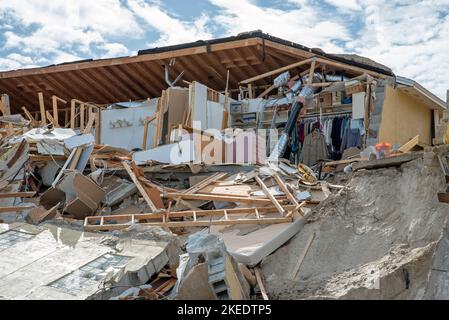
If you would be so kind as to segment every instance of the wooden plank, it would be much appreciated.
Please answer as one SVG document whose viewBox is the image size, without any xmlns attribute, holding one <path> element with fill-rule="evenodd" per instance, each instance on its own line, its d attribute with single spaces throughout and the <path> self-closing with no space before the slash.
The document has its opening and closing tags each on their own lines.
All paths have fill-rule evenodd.
<svg viewBox="0 0 449 320">
<path fill-rule="evenodd" d="M 307 241 L 306 245 L 300 257 L 291 274 L 290 279 L 290 280 L 294 280 L 296 277 L 298 273 L 306 255 L 309 250 L 315 235 L 314 231 L 309 237 Z"/>
<path fill-rule="evenodd" d="M 263 283 L 260 271 L 258 267 L 254 268 L 256 279 L 258 285 L 261 292 L 262 296 L 264 300 L 269 300 L 266 290 Z"/>
<path fill-rule="evenodd" d="M 83 150 L 83 147 L 76 147 L 74 150 L 74 155 L 69 167 L 69 170 L 75 170 L 79 161 L 81 155 Z"/>
<path fill-rule="evenodd" d="M 85 105 L 83 102 L 80 106 L 80 124 L 79 126 L 81 131 L 83 131 L 85 126 Z"/>
<path fill-rule="evenodd" d="M 37 193 L 35 192 L 11 192 L 9 193 L 0 193 L 0 198 L 13 198 L 17 197 L 28 198 L 32 197 Z"/>
<path fill-rule="evenodd" d="M 37 121 L 35 119 L 25 106 L 22 106 L 21 108 L 23 111 L 25 115 L 28 119 L 33 125 L 37 123 Z"/>
<path fill-rule="evenodd" d="M 263 91 L 257 98 L 262 98 L 264 97 L 274 89 L 276 88 L 276 85 L 274 84 L 272 85 Z"/>
<path fill-rule="evenodd" d="M 75 129 L 75 125 L 76 109 L 76 100 L 74 99 L 71 100 L 70 117 L 70 127 L 71 129 Z"/>
<path fill-rule="evenodd" d="M 142 150 L 147 150 L 147 142 L 148 128 L 150 123 L 157 118 L 157 113 L 158 115 L 157 111 L 156 113 L 152 115 L 146 119 L 145 118 L 144 131 L 142 146 Z"/>
<path fill-rule="evenodd" d="M 248 219 L 228 220 L 208 220 L 186 221 L 181 221 L 177 222 L 173 221 L 165 222 L 152 222 L 138 223 L 138 225 L 147 226 L 158 226 L 168 228 L 195 227 L 206 227 L 214 225 L 231 225 L 254 224 L 273 224 L 288 223 L 293 221 L 292 218 L 282 217 L 272 218 Z M 91 225 L 87 224 L 85 227 L 85 230 L 118 230 L 130 227 L 130 224 L 117 224 Z"/>
<path fill-rule="evenodd" d="M 86 134 L 91 132 L 93 125 L 96 119 L 95 113 L 92 113 L 89 118 L 87 125 L 85 127 L 83 131 L 82 129 L 83 134 Z"/>
<path fill-rule="evenodd" d="M 318 57 L 317 56 L 316 61 L 327 66 L 330 66 L 342 69 L 347 70 L 353 71 L 357 73 L 363 74 L 365 73 L 377 78 L 382 78 L 382 79 L 390 77 L 392 77 L 387 75 L 379 73 L 359 67 L 358 67 L 343 63 L 325 59 L 323 58 Z"/>
<path fill-rule="evenodd" d="M 312 59 L 314 58 L 309 58 L 283 67 L 273 70 L 257 76 L 241 81 L 240 84 L 248 84 L 261 79 L 274 75 L 281 74 L 281 73 L 300 66 L 308 64 L 315 60 Z"/>
<path fill-rule="evenodd" d="M 0 207 L 0 213 L 15 212 L 19 212 L 23 210 L 28 210 L 36 207 L 34 206 L 10 206 L 6 207 Z"/>
<path fill-rule="evenodd" d="M 158 211 L 157 207 L 156 206 L 151 199 L 147 193 L 145 189 L 140 183 L 134 172 L 132 170 L 129 164 L 125 161 L 123 161 L 122 164 L 125 169 L 132 180 L 136 186 L 146 202 L 149 206 L 153 212 Z"/>
<path fill-rule="evenodd" d="M 225 196 L 206 194 L 194 194 L 172 193 L 167 193 L 162 195 L 163 197 L 168 198 L 175 199 L 179 198 L 185 200 L 202 200 L 213 201 L 236 202 L 243 203 L 264 204 L 270 204 L 273 202 L 269 199 L 261 198 L 250 198 L 231 196 Z"/>
<path fill-rule="evenodd" d="M 287 186 L 277 173 L 273 175 L 273 176 L 276 182 L 279 186 L 280 188 L 285 194 L 290 202 L 296 206 L 300 205 L 299 204 L 294 196 L 292 195 Z"/>
<path fill-rule="evenodd" d="M 216 209 L 210 210 L 199 210 L 180 211 L 170 212 L 170 218 L 193 218 L 194 214 L 198 217 L 223 217 L 225 210 L 228 216 L 236 215 L 255 214 L 256 210 L 260 214 L 278 213 L 277 208 L 273 206 L 265 206 L 267 207 L 247 208 Z M 163 219 L 165 212 L 160 213 L 150 213 L 134 214 L 134 220 L 138 221 L 141 220 L 154 220 Z M 120 215 L 116 215 L 102 216 L 105 222 L 112 221 L 129 221 L 132 215 L 128 214 L 124 214 Z M 87 220 L 94 222 L 98 222 L 101 218 L 98 216 L 90 216 Z M 289 210 L 294 208 L 293 204 L 285 207 Z M 256 215 L 256 219 L 261 219 L 260 215 Z"/>
<path fill-rule="evenodd" d="M 255 178 L 257 182 L 260 186 L 265 194 L 275 206 L 283 216 L 287 213 L 285 211 L 284 209 L 277 200 L 270 192 L 269 190 L 259 176 L 255 176 Z"/>
<path fill-rule="evenodd" d="M 6 115 L 11 115 L 10 104 L 10 100 L 8 95 L 6 94 L 2 94 L 1 97 L 1 101 L 3 105 L 3 110 L 4 110 L 3 114 Z"/>
<path fill-rule="evenodd" d="M 53 113 L 53 117 L 55 121 L 55 126 L 58 127 L 59 127 L 59 117 L 58 106 L 58 102 L 63 102 L 61 103 L 65 104 L 68 102 L 54 95 L 53 94 L 52 99 Z"/>
<path fill-rule="evenodd" d="M 2 115 L 6 115 L 7 112 L 6 107 L 0 99 L 0 110 L 2 113 Z"/>
<path fill-rule="evenodd" d="M 53 124 L 53 127 L 56 127 L 55 119 L 53 117 L 48 111 L 45 111 L 46 116 L 47 118 L 50 122 L 51 123 Z"/>
<path fill-rule="evenodd" d="M 253 99 L 253 88 L 252 84 L 248 84 L 248 97 L 249 99 Z"/>
<path fill-rule="evenodd" d="M 195 193 L 213 183 L 223 178 L 228 174 L 226 173 L 216 173 L 196 184 L 190 188 L 182 192 L 184 194 L 191 194 Z"/>
<path fill-rule="evenodd" d="M 42 92 L 39 92 L 38 95 L 40 110 L 41 121 L 42 125 L 46 125 L 47 124 L 46 113 L 43 94 Z"/>
<path fill-rule="evenodd" d="M 307 84 L 310 85 L 312 84 L 313 80 L 314 73 L 315 71 L 316 61 L 314 58 L 311 64 L 311 67 L 309 71 L 308 81 Z"/>
<path fill-rule="evenodd" d="M 400 152 L 401 152 L 405 153 L 409 151 L 419 143 L 419 135 L 416 135 L 416 136 L 401 146 L 398 150 Z"/>
</svg>

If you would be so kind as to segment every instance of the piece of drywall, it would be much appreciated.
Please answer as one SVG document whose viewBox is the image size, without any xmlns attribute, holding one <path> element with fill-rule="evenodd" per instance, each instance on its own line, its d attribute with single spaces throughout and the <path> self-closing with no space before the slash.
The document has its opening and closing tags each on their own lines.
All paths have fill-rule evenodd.
<svg viewBox="0 0 449 320">
<path fill-rule="evenodd" d="M 146 101 L 139 107 L 118 108 L 101 111 L 101 118 L 100 141 L 101 144 L 124 148 L 130 150 L 143 147 L 142 146 L 144 131 L 144 120 L 156 112 L 158 98 Z M 156 121 L 149 122 L 147 137 L 147 149 L 152 148 L 154 137 L 156 130 Z"/>
</svg>

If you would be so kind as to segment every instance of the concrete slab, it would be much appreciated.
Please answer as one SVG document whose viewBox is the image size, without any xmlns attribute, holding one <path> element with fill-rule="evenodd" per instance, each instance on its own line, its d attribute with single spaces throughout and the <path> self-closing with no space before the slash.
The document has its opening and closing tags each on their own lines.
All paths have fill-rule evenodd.
<svg viewBox="0 0 449 320">
<path fill-rule="evenodd" d="M 264 258 L 273 252 L 301 230 L 304 225 L 304 219 L 296 214 L 293 223 L 276 224 L 264 226 L 251 225 L 251 226 L 240 225 L 230 226 L 211 226 L 211 233 L 217 234 L 221 236 L 229 253 L 238 261 L 248 266 L 253 266 L 257 264 Z"/>
<path fill-rule="evenodd" d="M 131 286 L 138 286 L 143 284 L 169 262 L 166 250 L 169 243 L 163 241 L 137 240 L 94 233 L 89 233 L 62 227 L 48 223 L 39 226 L 35 226 L 24 223 L 0 224 L 0 299 L 78 299 L 106 299 L 119 294 Z"/>
</svg>

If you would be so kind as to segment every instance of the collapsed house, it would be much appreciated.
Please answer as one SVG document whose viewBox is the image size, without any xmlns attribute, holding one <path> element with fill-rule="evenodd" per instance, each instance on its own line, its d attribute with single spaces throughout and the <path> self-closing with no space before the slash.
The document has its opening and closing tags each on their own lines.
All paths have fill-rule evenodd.
<svg viewBox="0 0 449 320">
<path fill-rule="evenodd" d="M 414 81 L 396 75 L 387 67 L 360 56 L 328 54 L 255 31 L 232 37 L 140 51 L 138 56 L 75 62 L 41 68 L 0 72 L 2 135 L 0 197 L 0 254 L 5 264 L 0 279 L 0 298 L 106 299 L 135 299 L 374 298 L 443 298 L 445 271 L 443 267 L 446 229 L 444 211 L 449 198 L 446 190 L 449 116 L 446 103 Z M 21 258 L 31 248 L 36 248 L 36 254 Z M 409 197 L 420 199 L 414 204 L 403 202 Z"/>
</svg>

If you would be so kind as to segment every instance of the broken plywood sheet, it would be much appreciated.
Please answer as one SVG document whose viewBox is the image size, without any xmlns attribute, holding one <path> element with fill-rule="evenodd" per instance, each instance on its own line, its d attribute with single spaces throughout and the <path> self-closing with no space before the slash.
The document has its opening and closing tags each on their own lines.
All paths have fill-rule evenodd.
<svg viewBox="0 0 449 320">
<path fill-rule="evenodd" d="M 135 161 L 137 165 L 143 165 L 150 161 L 153 161 L 161 163 L 176 164 L 188 163 L 196 160 L 195 153 L 194 142 L 191 140 L 185 140 L 178 143 L 165 145 L 149 150 L 137 152 L 132 155 L 133 161 Z"/>
<path fill-rule="evenodd" d="M 210 232 L 221 236 L 225 244 L 227 249 L 237 261 L 249 266 L 253 266 L 257 264 L 264 258 L 273 252 L 295 235 L 304 227 L 304 219 L 295 213 L 293 223 L 285 223 L 265 226 L 261 227 L 256 225 L 250 226 L 233 226 L 229 227 L 217 226 L 211 226 Z"/>
</svg>

